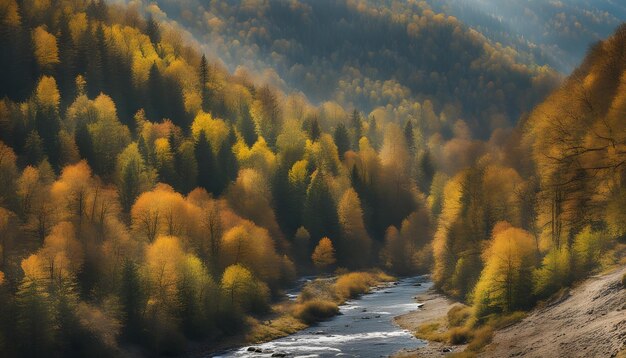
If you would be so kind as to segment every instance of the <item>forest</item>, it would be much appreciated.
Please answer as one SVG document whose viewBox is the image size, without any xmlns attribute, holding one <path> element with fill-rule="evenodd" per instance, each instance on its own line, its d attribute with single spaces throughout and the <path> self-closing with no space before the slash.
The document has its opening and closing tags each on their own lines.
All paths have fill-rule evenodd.
<svg viewBox="0 0 626 358">
<path fill-rule="evenodd" d="M 482 33 L 466 26 L 454 16 L 434 9 L 434 5 L 421 1 L 355 1 L 351 0 L 329 1 L 267 1 L 263 0 L 206 2 L 194 0 L 159 0 L 154 2 L 129 1 L 129 5 L 144 9 L 155 17 L 190 32 L 234 72 L 250 69 L 262 80 L 284 90 L 302 91 L 314 102 L 325 103 L 332 117 L 336 104 L 347 109 L 356 107 L 377 117 L 403 123 L 410 119 L 416 121 L 423 131 L 438 132 L 449 138 L 456 120 L 461 117 L 467 122 L 473 135 L 487 140 L 492 130 L 513 125 L 522 113 L 527 113 L 558 85 L 560 76 L 556 71 L 535 61 L 529 49 L 506 42 L 489 41 Z M 440 120 L 434 122 L 429 115 L 432 108 Z"/>
<path fill-rule="evenodd" d="M 245 71 L 231 71 L 169 21 L 160 21 L 134 6 L 89 0 L 0 0 L 0 329 L 0 355 L 8 357 L 102 357 L 126 355 L 184 355 L 191 341 L 215 345 L 246 330 L 250 317 L 262 316 L 299 275 L 364 271 L 376 268 L 397 276 L 431 273 L 436 289 L 471 306 L 472 325 L 478 327 L 492 317 L 524 310 L 605 266 L 619 262 L 626 229 L 626 25 L 591 48 L 582 64 L 561 83 L 551 69 L 520 65 L 479 40 L 472 31 L 425 8 L 419 18 L 398 20 L 416 33 L 391 28 L 367 3 L 326 4 L 329 13 L 358 9 L 361 21 L 387 28 L 381 34 L 398 31 L 436 45 L 454 34 L 467 58 L 447 57 L 472 69 L 431 59 L 419 60 L 423 68 L 449 65 L 451 85 L 436 75 L 407 79 L 408 94 L 397 95 L 419 115 L 395 116 L 358 99 L 317 102 L 301 92 L 287 92 Z M 353 71 L 329 64 L 314 66 L 327 71 L 317 89 L 325 92 L 324 77 L 340 78 Z M 275 27 L 288 28 L 288 20 L 286 2 L 272 8 Z M 403 62 L 427 55 L 418 48 L 402 48 L 410 53 L 393 55 Z M 304 33 L 294 33 L 303 45 L 330 48 Z M 498 78 L 480 90 L 469 85 L 481 76 Z M 444 106 L 454 96 L 468 99 L 462 110 Z M 507 120 L 488 122 L 490 107 Z M 293 318 L 307 324 L 313 320 L 296 311 Z M 358 61 L 363 71 L 377 73 L 367 62 Z M 314 60 L 311 53 L 294 51 L 292 55 Z M 326 15 L 310 13 L 313 25 Z M 375 47 L 386 39 L 382 36 L 369 42 Z M 416 95 L 426 88 L 435 90 L 424 97 Z M 359 278 L 347 273 L 343 283 Z M 401 73 L 413 68 L 393 65 Z"/>
</svg>

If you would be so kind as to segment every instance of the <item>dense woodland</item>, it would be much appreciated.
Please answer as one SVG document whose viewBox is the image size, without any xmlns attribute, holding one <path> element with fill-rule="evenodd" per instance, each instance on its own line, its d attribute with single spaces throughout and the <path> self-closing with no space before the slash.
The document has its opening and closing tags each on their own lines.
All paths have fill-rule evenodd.
<svg viewBox="0 0 626 358">
<path fill-rule="evenodd" d="M 338 116 L 336 105 L 348 108 L 357 107 L 379 118 L 403 123 L 410 119 L 430 134 L 438 131 L 449 138 L 456 120 L 463 117 L 475 136 L 486 139 L 493 129 L 513 125 L 521 113 L 527 113 L 556 86 L 559 76 L 551 68 L 527 61 L 532 55 L 522 47 L 516 48 L 488 40 L 484 35 L 466 26 L 453 16 L 435 11 L 426 1 L 366 0 L 315 1 L 311 0 L 285 1 L 251 0 L 238 1 L 159 0 L 154 2 L 128 1 L 134 6 L 142 6 L 149 12 L 163 21 L 172 20 L 190 30 L 234 70 L 254 69 L 258 77 L 277 86 L 301 90 L 314 102 L 327 102 L 324 110 L 331 116 Z"/>
<path fill-rule="evenodd" d="M 584 56 L 589 44 L 609 36 L 626 16 L 626 3 L 609 0 L 579 0 L 557 1 L 531 0 L 519 1 L 481 0 L 443 0 L 430 2 L 434 10 L 456 17 L 462 22 L 478 31 L 491 40 L 516 49 L 518 53 L 528 57 L 529 63 L 547 64 L 563 73 L 570 73 L 579 63 Z"/>
<path fill-rule="evenodd" d="M 115 356 L 126 350 L 147 354 L 184 354 L 187 341 L 215 342 L 245 330 L 247 315 L 262 315 L 297 275 L 379 267 L 398 276 L 431 272 L 437 288 L 474 306 L 474 320 L 525 309 L 617 258 L 612 247 L 626 235 L 626 61 L 626 26 L 591 49 L 583 65 L 514 129 L 497 129 L 484 141 L 473 139 L 466 121 L 450 119 L 449 134 L 426 130 L 425 121 L 442 118 L 430 107 L 424 116 L 403 121 L 333 104 L 312 105 L 303 94 L 290 94 L 256 82 L 243 72 L 230 73 L 216 62 L 209 61 L 175 28 L 124 6 L 78 0 L 0 0 L 0 301 L 0 351 L 3 356 Z"/>
</svg>

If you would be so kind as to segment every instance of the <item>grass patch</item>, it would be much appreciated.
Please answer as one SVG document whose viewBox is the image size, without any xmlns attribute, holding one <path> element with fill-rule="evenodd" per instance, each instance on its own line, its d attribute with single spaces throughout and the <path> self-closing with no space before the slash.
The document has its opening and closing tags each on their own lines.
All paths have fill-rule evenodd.
<svg viewBox="0 0 626 358">
<path fill-rule="evenodd" d="M 338 297 L 343 300 L 353 298 L 366 293 L 370 290 L 371 287 L 381 282 L 392 281 L 394 278 L 381 272 L 355 272 L 344 274 L 338 277 L 335 283 L 335 291 Z"/>
<path fill-rule="evenodd" d="M 298 298 L 298 302 L 303 303 L 313 300 L 325 300 L 329 301 L 338 302 L 339 300 L 336 294 L 333 281 L 329 279 L 317 279 L 313 281 L 306 284 L 303 288 Z"/>
<path fill-rule="evenodd" d="M 246 336 L 246 340 L 251 343 L 256 344 L 265 342 L 287 336 L 307 327 L 307 325 L 290 315 L 283 315 L 275 319 L 260 321 L 255 320 L 250 326 L 251 326 L 250 330 Z"/>
<path fill-rule="evenodd" d="M 414 334 L 416 338 L 432 341 L 440 342 L 444 342 L 448 340 L 448 334 L 442 330 L 442 326 L 440 322 L 428 322 L 422 324 L 418 326 L 417 330 Z"/>
<path fill-rule="evenodd" d="M 339 308 L 336 302 L 325 300 L 317 299 L 298 304 L 294 307 L 293 316 L 305 323 L 310 324 L 330 318 L 338 314 L 339 312 Z"/>
</svg>

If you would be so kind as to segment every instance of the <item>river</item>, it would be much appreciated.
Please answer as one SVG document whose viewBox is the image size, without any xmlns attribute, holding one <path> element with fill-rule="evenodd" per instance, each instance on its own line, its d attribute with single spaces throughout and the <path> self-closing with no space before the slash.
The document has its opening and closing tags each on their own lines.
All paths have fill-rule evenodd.
<svg viewBox="0 0 626 358">
<path fill-rule="evenodd" d="M 331 319 L 312 326 L 289 336 L 262 344 L 253 347 L 261 352 L 248 352 L 249 346 L 223 353 L 215 357 L 270 357 L 276 353 L 283 353 L 290 357 L 386 357 L 404 348 L 415 348 L 425 345 L 424 341 L 416 339 L 411 333 L 401 328 L 393 323 L 393 317 L 418 309 L 419 305 L 415 301 L 413 297 L 429 289 L 433 285 L 425 276 L 402 279 L 388 287 L 374 289 L 371 293 L 364 295 L 358 299 L 349 301 L 340 307 L 341 314 Z"/>
</svg>

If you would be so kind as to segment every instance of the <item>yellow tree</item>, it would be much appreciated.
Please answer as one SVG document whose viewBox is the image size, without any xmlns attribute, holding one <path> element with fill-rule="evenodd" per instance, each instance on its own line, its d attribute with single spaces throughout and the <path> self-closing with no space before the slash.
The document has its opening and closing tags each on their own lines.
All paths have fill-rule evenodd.
<svg viewBox="0 0 626 358">
<path fill-rule="evenodd" d="M 341 247 L 336 248 L 343 252 L 338 256 L 346 258 L 346 263 L 353 267 L 365 266 L 369 262 L 371 251 L 371 240 L 365 228 L 363 220 L 363 214 L 359 197 L 354 189 L 348 188 L 343 195 L 338 205 L 338 216 L 342 234 Z M 359 252 L 354 252 L 357 247 Z"/>
<path fill-rule="evenodd" d="M 41 263 L 46 273 L 47 271 L 47 278 L 60 284 L 77 274 L 84 261 L 84 251 L 80 242 L 76 239 L 74 226 L 69 222 L 61 222 L 53 227 L 50 234 L 46 238 L 44 242 L 44 246 L 38 251 L 37 256 L 41 258 Z"/>
<path fill-rule="evenodd" d="M 56 37 L 45 30 L 43 26 L 39 26 L 33 30 L 32 38 L 33 39 L 35 58 L 39 66 L 45 71 L 51 71 L 59 62 L 58 50 Z"/>
<path fill-rule="evenodd" d="M 483 254 L 485 265 L 474 291 L 474 304 L 477 316 L 481 317 L 492 312 L 509 312 L 519 309 L 527 308 L 531 302 L 532 284 L 532 273 L 534 268 L 536 251 L 533 236 L 524 230 L 516 228 L 505 222 L 500 222 L 493 228 L 493 237 L 488 247 Z"/>
<path fill-rule="evenodd" d="M 147 277 L 150 284 L 151 292 L 151 297 L 159 304 L 166 305 L 170 303 L 175 299 L 178 280 L 179 278 L 179 266 L 185 257 L 180 241 L 177 237 L 171 236 L 159 236 L 155 241 L 146 247 L 145 256 L 145 268 Z"/>
<path fill-rule="evenodd" d="M 314 264 L 318 269 L 323 270 L 328 268 L 336 262 L 335 255 L 335 250 L 333 246 L 332 242 L 328 237 L 323 237 L 319 242 L 314 251 L 311 258 Z"/>
<path fill-rule="evenodd" d="M 234 264 L 240 264 L 244 265 L 248 268 L 257 276 L 261 279 L 267 282 L 274 282 L 280 277 L 280 259 L 275 250 L 274 243 L 265 229 L 259 227 L 248 221 L 243 221 L 238 225 L 233 227 L 225 233 L 222 240 L 221 257 L 224 267 Z"/>
<path fill-rule="evenodd" d="M 256 282 L 252 273 L 242 265 L 237 264 L 230 266 L 224 271 L 221 282 L 221 286 L 223 294 L 232 307 L 237 310 L 247 310 L 253 308 L 257 303 L 266 304 L 269 293 L 265 286 Z"/>
</svg>

